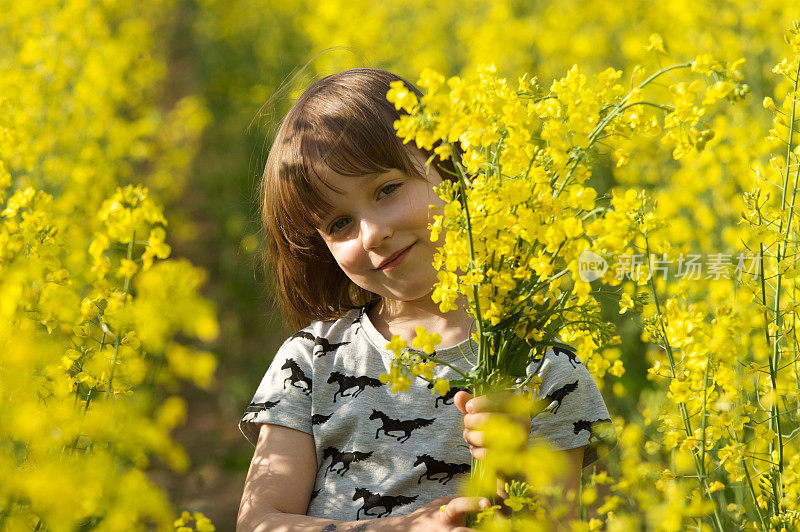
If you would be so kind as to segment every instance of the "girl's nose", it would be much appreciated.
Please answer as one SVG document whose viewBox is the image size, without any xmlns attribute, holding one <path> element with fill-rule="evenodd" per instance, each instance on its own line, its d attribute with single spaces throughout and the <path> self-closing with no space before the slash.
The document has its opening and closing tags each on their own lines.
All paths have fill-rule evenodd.
<svg viewBox="0 0 800 532">
<path fill-rule="evenodd" d="M 361 236 L 364 248 L 368 250 L 373 249 L 381 244 L 382 241 L 392 236 L 393 230 L 390 225 L 384 220 L 380 218 L 362 218 L 361 223 Z"/>
</svg>

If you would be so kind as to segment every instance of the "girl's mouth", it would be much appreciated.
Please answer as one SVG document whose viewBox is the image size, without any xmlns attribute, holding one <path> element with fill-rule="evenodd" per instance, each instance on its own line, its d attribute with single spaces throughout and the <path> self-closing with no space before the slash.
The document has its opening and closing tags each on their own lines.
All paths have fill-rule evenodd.
<svg viewBox="0 0 800 532">
<path fill-rule="evenodd" d="M 404 261 L 410 250 L 414 244 L 412 244 L 403 251 L 393 259 L 379 268 L 383 271 L 389 271 L 393 269 Z"/>
</svg>

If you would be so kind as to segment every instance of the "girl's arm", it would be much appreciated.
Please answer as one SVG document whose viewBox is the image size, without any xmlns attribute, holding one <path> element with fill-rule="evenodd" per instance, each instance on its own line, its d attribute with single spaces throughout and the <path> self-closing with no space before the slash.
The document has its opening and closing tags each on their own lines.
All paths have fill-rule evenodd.
<svg viewBox="0 0 800 532">
<path fill-rule="evenodd" d="M 308 505 L 315 480 L 317 467 L 313 436 L 304 432 L 278 425 L 262 424 L 255 450 L 246 479 L 237 521 L 237 531 L 277 530 L 278 526 L 285 525 L 287 529 L 293 525 L 281 518 L 282 514 L 305 514 Z"/>
<path fill-rule="evenodd" d="M 314 485 L 317 468 L 314 440 L 310 434 L 278 425 L 262 424 L 253 458 L 246 480 L 237 520 L 237 532 L 253 532 L 305 530 L 318 532 L 349 531 L 468 531 L 463 526 L 467 513 L 478 511 L 480 501 L 478 497 L 440 498 L 408 515 L 363 521 L 343 521 L 305 516 Z M 439 510 L 445 504 L 445 510 Z"/>
</svg>

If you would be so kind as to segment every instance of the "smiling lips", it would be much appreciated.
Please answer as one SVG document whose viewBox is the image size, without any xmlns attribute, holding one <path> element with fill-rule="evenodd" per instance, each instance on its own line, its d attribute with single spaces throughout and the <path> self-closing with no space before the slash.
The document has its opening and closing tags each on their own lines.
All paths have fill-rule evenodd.
<svg viewBox="0 0 800 532">
<path fill-rule="evenodd" d="M 377 269 L 384 270 L 384 271 L 391 270 L 402 262 L 408 254 L 409 250 L 413 247 L 414 244 L 412 244 L 399 252 L 388 259 L 381 263 Z"/>
</svg>

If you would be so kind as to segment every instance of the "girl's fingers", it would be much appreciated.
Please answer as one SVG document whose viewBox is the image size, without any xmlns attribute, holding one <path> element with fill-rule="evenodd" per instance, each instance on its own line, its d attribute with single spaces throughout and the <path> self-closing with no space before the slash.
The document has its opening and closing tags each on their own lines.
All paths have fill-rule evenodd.
<svg viewBox="0 0 800 532">
<path fill-rule="evenodd" d="M 472 456 L 477 460 L 485 460 L 488 455 L 489 451 L 486 447 L 477 447 L 470 445 L 469 449 Z"/>
<path fill-rule="evenodd" d="M 492 401 L 488 396 L 484 395 L 472 398 L 467 401 L 465 406 L 468 413 L 491 411 L 495 411 L 498 405 L 496 401 Z"/>
<path fill-rule="evenodd" d="M 448 523 L 453 524 L 458 524 L 462 525 L 466 522 L 466 518 L 468 514 L 477 512 L 490 506 L 490 501 L 484 497 L 457 497 L 442 507 L 441 517 Z"/>
<path fill-rule="evenodd" d="M 488 412 L 484 413 L 468 414 L 464 415 L 463 421 L 465 428 L 473 430 L 479 429 L 482 425 L 489 421 L 492 416 L 496 416 L 498 414 L 493 414 Z"/>
<path fill-rule="evenodd" d="M 476 447 L 484 447 L 485 443 L 484 432 L 480 431 L 471 431 L 465 429 L 463 432 L 463 437 L 466 443 Z"/>
<path fill-rule="evenodd" d="M 468 401 L 472 399 L 473 396 L 467 392 L 462 390 L 456 393 L 454 397 L 454 403 L 461 413 L 463 414 L 467 413 L 465 405 Z"/>
</svg>

